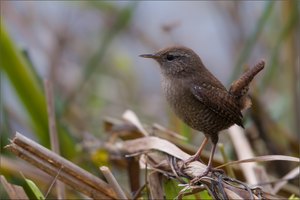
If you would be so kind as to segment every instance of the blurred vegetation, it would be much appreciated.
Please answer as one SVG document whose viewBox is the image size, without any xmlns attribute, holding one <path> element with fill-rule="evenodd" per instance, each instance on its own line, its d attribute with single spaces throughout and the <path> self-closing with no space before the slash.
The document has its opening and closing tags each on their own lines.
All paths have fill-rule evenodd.
<svg viewBox="0 0 300 200">
<path fill-rule="evenodd" d="M 55 16 L 49 19 L 38 11 L 39 7 L 31 7 L 35 2 L 25 3 L 1 1 L 0 58 L 0 79 L 1 83 L 0 110 L 1 156 L 10 156 L 3 148 L 16 131 L 30 133 L 41 144 L 49 148 L 48 119 L 42 80 L 46 77 L 54 86 L 56 116 L 62 155 L 91 172 L 98 173 L 97 167 L 109 164 L 120 176 L 121 182 L 126 182 L 126 170 L 120 166 L 110 163 L 108 153 L 100 149 L 86 149 L 82 147 L 82 141 L 91 134 L 103 141 L 108 137 L 103 131 L 102 118 L 109 116 L 120 116 L 122 112 L 128 108 L 132 109 L 147 122 L 157 122 L 165 125 L 187 137 L 195 145 L 199 145 L 200 140 L 197 134 L 177 119 L 175 115 L 167 109 L 163 101 L 158 101 L 164 105 L 158 106 L 156 99 L 162 99 L 159 92 L 152 92 L 142 81 L 141 74 L 148 74 L 136 72 L 135 61 L 139 57 L 130 57 L 136 50 L 125 52 L 129 49 L 136 47 L 152 50 L 159 42 L 135 23 L 138 19 L 137 10 L 143 2 L 113 2 L 107 1 L 61 2 L 62 9 L 54 12 L 65 12 L 66 20 L 58 20 Z M 247 134 L 256 155 L 273 154 L 291 155 L 299 157 L 300 110 L 299 47 L 299 1 L 268 1 L 263 4 L 255 25 L 249 33 L 245 34 L 247 20 L 242 10 L 246 3 L 242 1 L 222 3 L 214 2 L 210 4 L 221 13 L 228 13 L 224 16 L 229 24 L 237 27 L 236 40 L 232 40 L 234 66 L 230 81 L 235 79 L 243 72 L 243 66 L 251 59 L 265 58 L 267 65 L 263 73 L 255 82 L 251 94 L 255 100 L 253 104 L 253 110 L 246 113 L 247 123 Z M 6 176 L 21 184 L 22 179 L 16 172 L 1 164 L 1 172 Z M 274 176 L 281 176 L 289 171 L 293 166 L 270 165 Z M 174 41 L 173 29 L 165 35 Z M 23 11 L 30 8 L 32 12 L 17 12 L 24 6 Z M 173 192 L 172 183 L 165 184 Z M 158 107 L 161 113 L 150 112 Z M 36 180 L 45 185 L 48 181 Z M 130 44 L 137 40 L 138 45 Z M 141 22 L 146 27 L 148 22 Z M 292 182 L 299 186 L 299 181 Z M 197 19 L 193 19 L 197 25 Z M 23 48 L 22 43 L 27 44 Z"/>
</svg>

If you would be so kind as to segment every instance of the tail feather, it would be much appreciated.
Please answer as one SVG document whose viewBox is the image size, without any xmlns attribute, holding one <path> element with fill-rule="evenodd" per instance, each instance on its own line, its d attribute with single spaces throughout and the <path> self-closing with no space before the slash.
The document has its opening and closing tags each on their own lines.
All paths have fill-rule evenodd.
<svg viewBox="0 0 300 200">
<path fill-rule="evenodd" d="M 250 83 L 257 74 L 263 69 L 265 65 L 265 61 L 263 60 L 262 60 L 258 63 L 252 68 L 246 71 L 239 79 L 232 83 L 230 89 L 229 88 L 229 93 L 234 96 L 240 100 L 240 109 L 243 110 L 244 110 L 250 107 L 251 106 L 251 102 L 250 98 L 246 95 L 249 89 L 249 85 Z"/>
</svg>

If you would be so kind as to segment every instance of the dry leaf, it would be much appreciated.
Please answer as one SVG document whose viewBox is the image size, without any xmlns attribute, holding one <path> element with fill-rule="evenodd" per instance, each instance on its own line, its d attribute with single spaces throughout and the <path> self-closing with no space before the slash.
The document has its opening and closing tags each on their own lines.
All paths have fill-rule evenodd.
<svg viewBox="0 0 300 200">
<path fill-rule="evenodd" d="M 138 118 L 134 112 L 130 110 L 126 110 L 122 116 L 124 120 L 125 120 L 131 123 L 137 127 L 140 132 L 144 134 L 144 136 L 148 136 L 149 135 L 147 131 L 144 128 Z"/>
</svg>

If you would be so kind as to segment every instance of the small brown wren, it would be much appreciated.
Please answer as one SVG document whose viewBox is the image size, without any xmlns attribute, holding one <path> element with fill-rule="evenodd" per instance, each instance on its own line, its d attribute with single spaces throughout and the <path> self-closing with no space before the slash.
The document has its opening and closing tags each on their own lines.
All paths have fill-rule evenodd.
<svg viewBox="0 0 300 200">
<path fill-rule="evenodd" d="M 162 85 L 163 91 L 169 104 L 177 116 L 193 129 L 203 132 L 206 136 L 196 154 L 184 162 L 185 164 L 193 161 L 198 160 L 204 147 L 207 143 L 210 137 L 213 145 L 207 168 L 201 177 L 207 175 L 212 169 L 212 162 L 218 140 L 218 133 L 222 130 L 226 129 L 235 124 L 243 127 L 242 120 L 243 117 L 241 111 L 250 107 L 251 102 L 247 95 L 248 87 L 255 75 L 264 68 L 265 62 L 261 61 L 252 68 L 244 73 L 238 80 L 233 83 L 228 91 L 218 79 L 205 67 L 200 58 L 193 50 L 182 46 L 175 46 L 163 49 L 153 54 L 144 54 L 139 56 L 146 58 L 151 58 L 157 61 L 160 65 L 162 76 Z"/>
</svg>

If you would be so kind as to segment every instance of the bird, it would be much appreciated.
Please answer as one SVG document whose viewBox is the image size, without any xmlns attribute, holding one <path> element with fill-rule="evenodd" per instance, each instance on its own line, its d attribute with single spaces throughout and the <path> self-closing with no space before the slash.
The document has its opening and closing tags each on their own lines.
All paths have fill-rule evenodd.
<svg viewBox="0 0 300 200">
<path fill-rule="evenodd" d="M 249 89 L 249 85 L 255 75 L 259 73 L 265 66 L 265 61 L 261 60 L 252 68 L 243 73 L 241 77 L 231 84 L 229 90 L 206 68 L 201 59 L 192 49 L 182 46 L 171 46 L 150 54 L 143 54 L 139 57 L 154 59 L 159 64 L 162 77 L 161 81 L 162 89 L 168 103 L 177 116 L 185 123 L 193 129 L 204 133 L 205 138 L 195 154 L 188 159 L 184 161 L 184 165 L 194 161 L 200 161 L 200 156 L 209 139 L 212 143 L 212 148 L 206 169 L 200 177 L 203 177 L 213 170 L 212 163 L 219 137 L 219 132 L 226 129 L 235 124 L 243 128 L 243 116 L 241 111 L 245 110 L 251 106 L 251 101 L 247 94 Z"/>
</svg>

